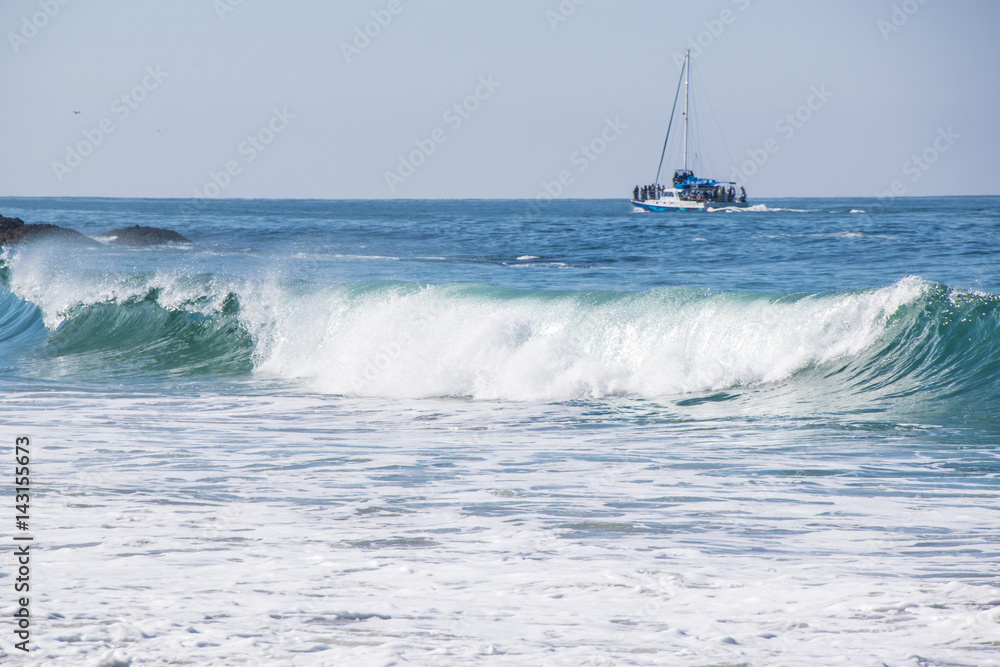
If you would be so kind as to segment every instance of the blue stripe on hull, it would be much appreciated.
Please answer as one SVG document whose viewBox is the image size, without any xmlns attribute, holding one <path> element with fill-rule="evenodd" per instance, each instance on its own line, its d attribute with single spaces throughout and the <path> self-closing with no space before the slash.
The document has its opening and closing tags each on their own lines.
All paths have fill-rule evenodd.
<svg viewBox="0 0 1000 667">
<path fill-rule="evenodd" d="M 667 212 L 678 211 L 682 212 L 691 211 L 703 211 L 703 208 L 691 207 L 679 208 L 681 207 L 668 207 L 651 205 L 646 203 L 633 200 L 632 204 L 647 211 L 656 212 Z"/>
</svg>

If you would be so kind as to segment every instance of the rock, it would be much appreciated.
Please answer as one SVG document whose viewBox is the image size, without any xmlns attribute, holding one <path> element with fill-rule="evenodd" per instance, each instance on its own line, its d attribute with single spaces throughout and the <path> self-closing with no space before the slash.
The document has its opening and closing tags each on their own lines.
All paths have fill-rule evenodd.
<svg viewBox="0 0 1000 667">
<path fill-rule="evenodd" d="M 134 227 L 115 229 L 100 235 L 101 238 L 109 239 L 111 243 L 129 246 L 148 246 L 169 243 L 193 243 L 189 239 L 172 230 L 135 225 Z"/>
<path fill-rule="evenodd" d="M 8 218 L 0 215 L 0 245 L 5 245 L 42 240 L 54 240 L 89 245 L 99 245 L 95 241 L 72 229 L 49 224 L 27 224 L 19 218 Z"/>
<path fill-rule="evenodd" d="M 101 245 L 92 239 L 72 229 L 49 224 L 28 224 L 18 218 L 10 218 L 0 215 L 0 245 L 12 244 L 40 240 L 55 240 L 93 246 Z M 100 236 L 115 244 L 130 246 L 149 246 L 170 243 L 191 243 L 191 240 L 171 230 L 135 225 L 134 227 L 115 229 Z"/>
<path fill-rule="evenodd" d="M 10 218 L 0 215 L 0 232 L 2 232 L 13 228 L 22 227 L 26 224 L 19 218 Z"/>
</svg>

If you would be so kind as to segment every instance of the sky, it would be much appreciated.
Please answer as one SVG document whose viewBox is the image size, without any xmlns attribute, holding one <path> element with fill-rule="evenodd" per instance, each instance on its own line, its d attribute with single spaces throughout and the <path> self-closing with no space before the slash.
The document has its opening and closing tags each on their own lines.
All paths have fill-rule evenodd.
<svg viewBox="0 0 1000 667">
<path fill-rule="evenodd" d="M 654 181 L 685 48 L 692 50 L 692 138 L 698 175 L 741 182 L 752 197 L 1000 195 L 999 41 L 1000 3 L 995 0 L 556 0 L 336 0 L 4 0 L 0 5 L 0 77 L 4 100 L 0 108 L 0 196 L 77 196 L 355 199 L 416 198 L 609 198 L 630 196 L 633 186 Z M 678 168 L 679 153 L 674 147 L 665 172 Z"/>
</svg>

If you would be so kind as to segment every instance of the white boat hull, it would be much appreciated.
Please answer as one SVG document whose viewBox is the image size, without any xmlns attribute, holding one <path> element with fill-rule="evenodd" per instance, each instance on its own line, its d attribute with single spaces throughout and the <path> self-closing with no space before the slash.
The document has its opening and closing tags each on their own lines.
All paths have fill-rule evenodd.
<svg viewBox="0 0 1000 667">
<path fill-rule="evenodd" d="M 691 201 L 670 197 L 664 197 L 659 199 L 642 201 L 632 199 L 632 203 L 638 210 L 654 212 L 668 212 L 675 211 L 679 212 L 692 211 L 719 210 L 727 208 L 744 208 L 748 207 L 748 202 L 715 202 Z"/>
</svg>

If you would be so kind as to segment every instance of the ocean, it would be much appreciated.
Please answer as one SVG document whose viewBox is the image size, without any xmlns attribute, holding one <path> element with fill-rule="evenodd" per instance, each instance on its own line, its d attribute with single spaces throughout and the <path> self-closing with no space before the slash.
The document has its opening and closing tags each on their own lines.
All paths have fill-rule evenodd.
<svg viewBox="0 0 1000 667">
<path fill-rule="evenodd" d="M 88 236 L 134 224 L 175 229 L 194 243 L 147 248 L 37 244 L 6 247 L 0 257 L 0 434 L 8 509 L 0 567 L 0 662 L 29 665 L 755 665 L 987 666 L 1000 662 L 1000 197 L 762 200 L 748 210 L 677 214 L 635 213 L 627 200 L 485 201 L 355 201 L 63 199 L 0 198 L 0 214 L 77 229 Z M 30 437 L 30 524 L 15 529 L 15 443 Z M 15 594 L 17 537 L 31 536 L 30 592 Z M 19 595 L 29 595 L 30 652 L 17 649 Z"/>
</svg>

